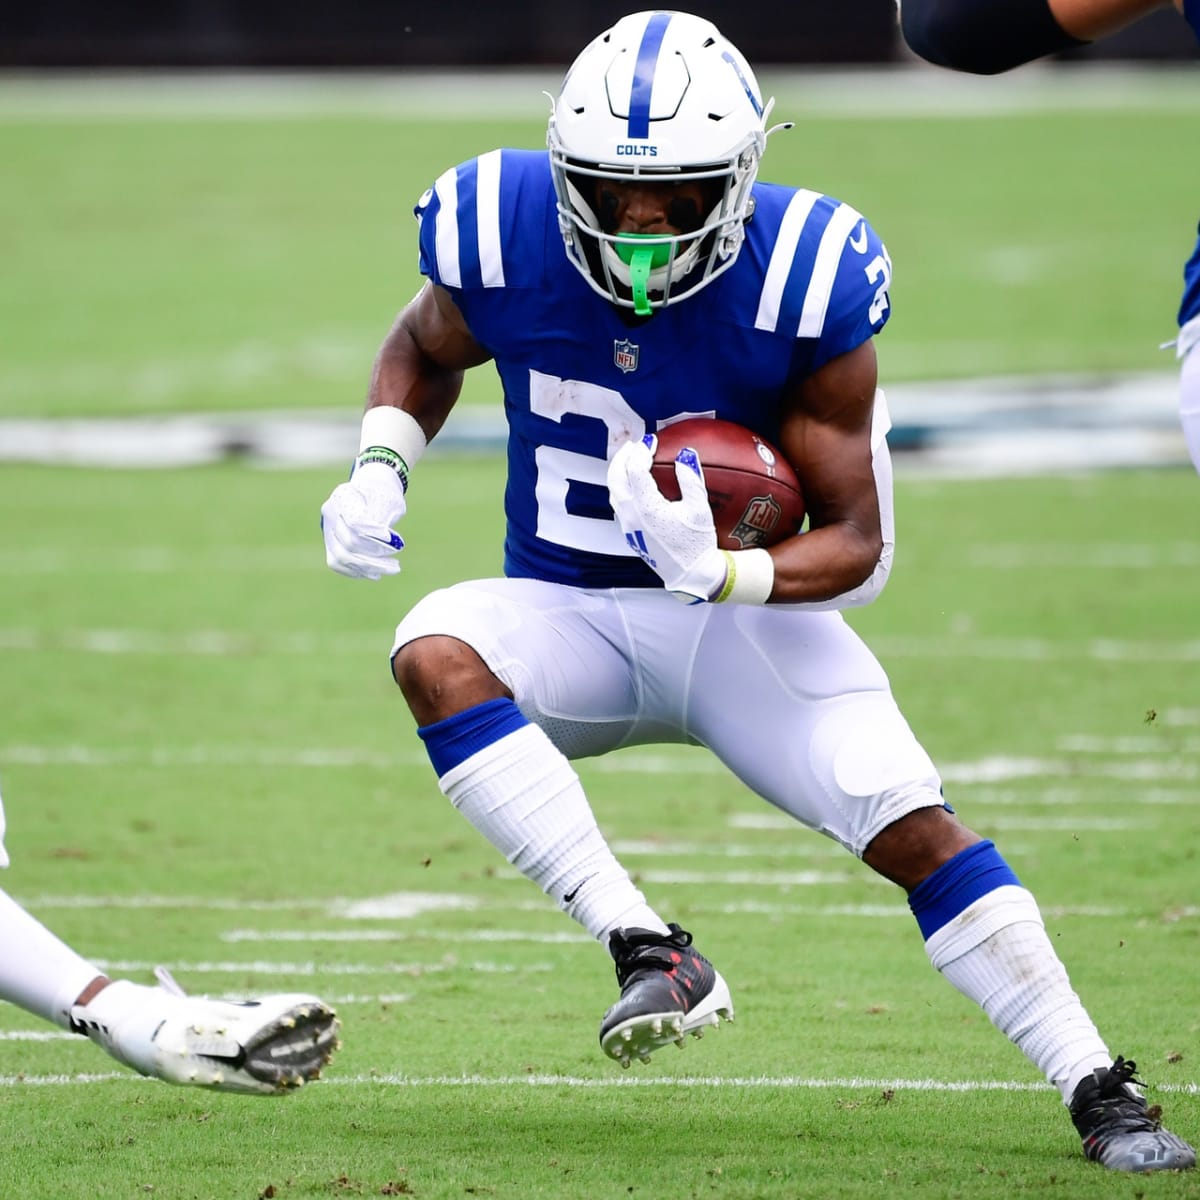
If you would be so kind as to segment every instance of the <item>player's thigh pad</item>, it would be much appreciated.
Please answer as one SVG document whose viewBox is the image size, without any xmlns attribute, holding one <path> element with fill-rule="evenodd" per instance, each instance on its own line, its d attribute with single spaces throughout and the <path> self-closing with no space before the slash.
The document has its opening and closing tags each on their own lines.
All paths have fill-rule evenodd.
<svg viewBox="0 0 1200 1200">
<path fill-rule="evenodd" d="M 416 605 L 398 626 L 392 653 L 415 639 L 437 635 L 452 636 L 473 647 L 493 674 L 506 686 L 527 718 L 540 725 L 569 758 L 602 753 L 623 743 L 638 718 L 638 689 L 628 653 L 628 643 L 617 606 L 603 594 L 530 579 L 489 579 L 465 582 L 429 594 Z"/>
<path fill-rule="evenodd" d="M 913 810 L 941 804 L 941 784 L 935 766 L 895 704 L 885 672 L 866 646 L 837 613 L 812 613 L 734 605 L 710 623 L 694 668 L 689 726 L 750 788 L 812 829 L 828 834 L 859 856 L 879 832 Z"/>
</svg>

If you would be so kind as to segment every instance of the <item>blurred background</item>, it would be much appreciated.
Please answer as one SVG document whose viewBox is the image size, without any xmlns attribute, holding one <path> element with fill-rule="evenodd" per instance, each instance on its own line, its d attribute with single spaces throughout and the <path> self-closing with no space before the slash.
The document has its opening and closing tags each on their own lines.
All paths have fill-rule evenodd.
<svg viewBox="0 0 1200 1200">
<path fill-rule="evenodd" d="M 277 0 L 163 0 L 152 5 L 126 0 L 97 5 L 86 0 L 50 0 L 21 4 L 8 0 L 0 28 L 0 64 L 9 67 L 201 67 L 408 68 L 566 63 L 600 30 L 637 6 L 609 3 L 554 3 L 549 0 L 510 0 L 502 4 L 445 0 L 436 5 L 377 0 L 297 5 Z M 723 3 L 695 3 L 688 9 L 717 23 L 754 63 L 892 63 L 907 56 L 897 33 L 895 0 L 751 6 L 728 0 Z M 1106 42 L 1071 55 L 1073 59 L 1115 59 L 1152 61 L 1195 58 L 1198 54 L 1179 18 L 1165 10 Z"/>
<path fill-rule="evenodd" d="M 0 286 L 0 460 L 172 465 L 234 456 L 273 463 L 340 464 L 351 451 L 372 357 L 394 314 L 419 286 L 412 203 L 446 167 L 499 145 L 543 146 L 548 100 L 577 51 L 631 6 L 604 3 L 404 4 L 381 0 L 296 5 L 274 0 L 169 0 L 161 3 L 7 2 L 0 5 L 0 215 L 6 262 Z M 896 425 L 892 444 L 913 464 L 968 473 L 1186 461 L 1175 409 L 1174 317 L 1200 208 L 1192 146 L 1200 113 L 1199 47 L 1179 15 L 1167 8 L 1108 41 L 996 78 L 961 76 L 914 61 L 899 37 L 894 0 L 847 3 L 694 4 L 745 51 L 791 132 L 772 136 L 761 176 L 830 193 L 856 205 L 880 231 L 894 259 L 893 316 L 878 345 Z M 496 448 L 503 431 L 494 375 L 474 371 L 440 447 Z"/>
</svg>

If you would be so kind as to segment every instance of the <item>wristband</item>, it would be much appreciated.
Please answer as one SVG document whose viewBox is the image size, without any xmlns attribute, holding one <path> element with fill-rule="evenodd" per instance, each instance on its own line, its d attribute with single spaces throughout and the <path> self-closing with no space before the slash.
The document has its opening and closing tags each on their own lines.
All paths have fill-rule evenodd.
<svg viewBox="0 0 1200 1200">
<path fill-rule="evenodd" d="M 360 453 L 355 461 L 356 468 L 369 463 L 380 463 L 393 469 L 399 478 L 403 492 L 407 491 L 409 476 L 409 470 L 408 465 L 400 455 L 386 446 L 369 446 Z"/>
<path fill-rule="evenodd" d="M 712 599 L 713 604 L 730 602 L 760 605 L 766 604 L 773 590 L 775 570 L 772 558 L 765 549 L 756 548 L 737 552 L 722 551 L 726 562 L 727 571 L 724 584 Z"/>
<path fill-rule="evenodd" d="M 409 469 L 414 467 L 425 451 L 427 443 L 426 435 L 417 421 L 409 412 L 390 406 L 382 405 L 367 409 L 362 418 L 359 451 L 360 455 L 369 449 L 382 448 L 391 450 L 401 458 Z"/>
</svg>

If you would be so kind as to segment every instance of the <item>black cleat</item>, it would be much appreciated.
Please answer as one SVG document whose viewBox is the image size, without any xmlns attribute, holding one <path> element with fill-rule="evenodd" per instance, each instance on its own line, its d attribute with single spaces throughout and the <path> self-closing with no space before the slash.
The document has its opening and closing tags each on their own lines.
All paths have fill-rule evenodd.
<svg viewBox="0 0 1200 1200">
<path fill-rule="evenodd" d="M 1069 1106 L 1070 1115 L 1081 1137 L 1085 1157 L 1113 1170 L 1135 1172 L 1190 1169 L 1196 1165 L 1196 1151 L 1179 1137 L 1161 1127 L 1159 1107 L 1148 1107 L 1145 1100 L 1128 1085 L 1142 1083 L 1135 1078 L 1136 1064 L 1118 1056 L 1111 1068 L 1099 1068 L 1077 1085 Z"/>
<path fill-rule="evenodd" d="M 674 1041 L 682 1049 L 686 1033 L 701 1038 L 705 1026 L 719 1026 L 721 1017 L 733 1021 L 734 1012 L 728 986 L 709 961 L 691 948 L 692 935 L 673 923 L 666 934 L 640 929 L 615 930 L 610 934 L 609 949 L 615 961 L 621 997 L 605 1014 L 599 1031 L 604 1052 L 627 1068 L 634 1056 L 648 1062 L 653 1051 Z"/>
</svg>

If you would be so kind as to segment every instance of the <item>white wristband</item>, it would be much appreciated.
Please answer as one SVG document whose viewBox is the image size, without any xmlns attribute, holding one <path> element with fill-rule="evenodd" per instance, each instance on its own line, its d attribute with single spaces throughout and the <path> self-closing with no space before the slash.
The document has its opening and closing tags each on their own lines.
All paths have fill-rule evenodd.
<svg viewBox="0 0 1200 1200">
<path fill-rule="evenodd" d="M 775 572 L 773 560 L 767 550 L 760 548 L 733 552 L 723 551 L 728 568 L 724 585 L 713 599 L 714 604 L 729 602 L 759 605 L 766 604 L 773 590 Z"/>
<path fill-rule="evenodd" d="M 392 406 L 382 405 L 367 409 L 362 419 L 359 454 L 371 446 L 384 446 L 401 456 L 409 471 L 423 455 L 427 445 L 427 439 L 420 425 L 410 413 Z"/>
</svg>

